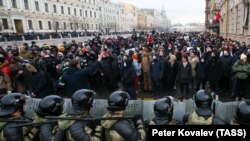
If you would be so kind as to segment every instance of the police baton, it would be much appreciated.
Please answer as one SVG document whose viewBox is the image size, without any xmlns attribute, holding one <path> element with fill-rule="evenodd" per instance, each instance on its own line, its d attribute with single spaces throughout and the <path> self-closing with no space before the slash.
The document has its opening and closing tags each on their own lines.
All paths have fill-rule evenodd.
<svg viewBox="0 0 250 141">
<path fill-rule="evenodd" d="M 29 126 L 38 126 L 44 124 L 50 124 L 58 122 L 60 120 L 69 120 L 84 121 L 91 121 L 106 120 L 122 120 L 127 119 L 125 120 L 130 119 L 137 119 L 137 117 L 111 117 L 95 118 L 81 118 L 69 117 L 65 117 L 49 116 L 44 117 L 47 119 L 51 119 L 51 121 L 39 122 L 34 122 L 30 123 L 32 122 L 17 125 L 9 127 L 12 128 L 22 127 Z"/>
<path fill-rule="evenodd" d="M 135 119 L 138 117 L 108 117 L 94 118 L 82 118 L 68 117 L 63 117 L 51 116 L 47 116 L 44 118 L 48 119 L 59 120 L 70 120 L 85 121 L 91 121 L 106 120 L 118 120 L 131 119 Z"/>
<path fill-rule="evenodd" d="M 28 123 L 33 121 L 30 120 L 22 120 L 8 119 L 0 119 L 0 122 L 13 122 L 24 123 Z"/>
<path fill-rule="evenodd" d="M 22 127 L 31 126 L 38 126 L 44 124 L 50 124 L 59 122 L 56 120 L 53 120 L 51 121 L 37 122 L 31 122 L 17 125 L 11 126 L 9 127 L 12 128 Z"/>
</svg>

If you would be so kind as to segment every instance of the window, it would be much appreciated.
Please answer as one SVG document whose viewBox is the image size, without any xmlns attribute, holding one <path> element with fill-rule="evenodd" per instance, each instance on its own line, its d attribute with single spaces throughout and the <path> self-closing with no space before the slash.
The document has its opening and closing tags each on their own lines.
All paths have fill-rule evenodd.
<svg viewBox="0 0 250 141">
<path fill-rule="evenodd" d="M 28 0 L 24 0 L 24 5 L 25 9 L 29 10 L 27 9 L 29 9 L 29 5 Z"/>
<path fill-rule="evenodd" d="M 86 9 L 85 12 L 85 17 L 88 17 L 88 13 Z"/>
<path fill-rule="evenodd" d="M 48 5 L 48 3 L 45 3 L 45 12 L 49 12 Z"/>
<path fill-rule="evenodd" d="M 92 11 L 90 11 L 90 16 L 92 19 Z"/>
<path fill-rule="evenodd" d="M 29 29 L 33 29 L 33 25 L 32 20 L 28 20 L 28 23 Z"/>
<path fill-rule="evenodd" d="M 52 28 L 51 21 L 48 21 L 48 29 L 51 30 L 52 30 Z"/>
<path fill-rule="evenodd" d="M 84 24 L 82 22 L 81 27 L 82 25 L 82 29 L 84 29 Z"/>
<path fill-rule="evenodd" d="M 61 13 L 64 14 L 64 6 L 61 6 Z"/>
<path fill-rule="evenodd" d="M 93 0 L 93 4 L 95 5 L 95 0 Z"/>
<path fill-rule="evenodd" d="M 38 1 L 35 1 L 35 5 L 36 11 L 39 11 L 39 5 Z"/>
<path fill-rule="evenodd" d="M 68 29 L 67 28 L 66 22 L 64 22 L 64 30 Z"/>
<path fill-rule="evenodd" d="M 0 6 L 3 6 L 3 0 L 0 0 Z"/>
<path fill-rule="evenodd" d="M 57 13 L 57 8 L 55 4 L 53 5 L 54 13 Z"/>
<path fill-rule="evenodd" d="M 17 4 L 16 0 L 12 0 L 12 6 L 13 8 L 17 8 Z"/>
<path fill-rule="evenodd" d="M 91 0 L 89 0 L 90 5 L 91 4 Z"/>
<path fill-rule="evenodd" d="M 3 27 L 4 29 L 8 29 L 9 28 L 8 25 L 8 20 L 6 19 L 2 19 Z"/>
<path fill-rule="evenodd" d="M 98 30 L 98 24 L 96 24 L 96 30 Z"/>
<path fill-rule="evenodd" d="M 42 21 L 39 21 L 39 29 L 42 30 L 43 28 Z"/>
<path fill-rule="evenodd" d="M 70 9 L 70 7 L 68 7 L 68 15 L 70 15 L 71 14 Z"/>
<path fill-rule="evenodd" d="M 82 10 L 81 9 L 79 10 L 80 16 L 82 16 Z"/>
<path fill-rule="evenodd" d="M 76 16 L 77 15 L 76 8 L 74 8 L 74 15 Z"/>
<path fill-rule="evenodd" d="M 73 29 L 73 23 L 70 23 L 70 27 L 72 31 Z"/>
<path fill-rule="evenodd" d="M 75 23 L 75 29 L 79 30 L 78 29 L 78 23 Z"/>
<path fill-rule="evenodd" d="M 96 18 L 96 12 L 94 12 L 94 18 Z"/>
<path fill-rule="evenodd" d="M 56 22 L 56 29 L 57 29 L 61 28 L 59 26 L 59 22 Z"/>
</svg>

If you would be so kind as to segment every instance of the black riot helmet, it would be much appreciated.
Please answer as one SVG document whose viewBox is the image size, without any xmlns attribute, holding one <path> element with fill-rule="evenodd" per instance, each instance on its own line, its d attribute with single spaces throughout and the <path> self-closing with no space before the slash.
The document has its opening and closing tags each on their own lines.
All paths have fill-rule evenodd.
<svg viewBox="0 0 250 141">
<path fill-rule="evenodd" d="M 195 94 L 194 99 L 196 107 L 196 111 L 198 115 L 203 116 L 210 116 L 212 113 L 212 108 L 211 110 L 212 103 L 213 99 L 212 101 L 212 96 L 209 94 L 204 90 L 200 90 Z"/>
<path fill-rule="evenodd" d="M 26 96 L 19 93 L 10 93 L 12 94 L 8 94 L 4 96 L 3 96 L 0 102 L 0 116 L 7 116 L 15 112 L 19 111 L 23 112 L 23 107 L 26 102 Z"/>
<path fill-rule="evenodd" d="M 55 95 L 50 95 L 45 97 L 39 102 L 38 109 L 37 109 L 34 111 L 38 114 L 37 115 L 42 117 L 49 116 L 58 116 L 62 114 L 63 110 L 64 99 L 62 97 Z"/>
<path fill-rule="evenodd" d="M 110 111 L 116 111 L 125 110 L 127 105 L 128 105 L 128 100 L 129 102 L 130 97 L 128 93 L 123 91 L 116 91 L 114 92 L 109 96 L 108 101 L 108 105 L 107 109 Z"/>
<path fill-rule="evenodd" d="M 238 106 L 236 110 L 236 120 L 239 124 L 246 125 L 250 125 L 250 101 L 242 101 Z"/>
<path fill-rule="evenodd" d="M 169 122 L 170 121 L 172 120 L 173 112 L 173 103 L 170 97 L 164 97 L 164 98 L 157 100 L 154 105 L 154 112 L 156 116 L 156 117 L 161 118 L 167 118 Z"/>
<path fill-rule="evenodd" d="M 72 96 L 71 98 L 72 106 L 73 109 L 84 110 L 85 110 L 89 111 L 93 104 L 94 97 L 95 93 L 94 91 L 86 89 L 83 89 L 76 91 Z"/>
</svg>

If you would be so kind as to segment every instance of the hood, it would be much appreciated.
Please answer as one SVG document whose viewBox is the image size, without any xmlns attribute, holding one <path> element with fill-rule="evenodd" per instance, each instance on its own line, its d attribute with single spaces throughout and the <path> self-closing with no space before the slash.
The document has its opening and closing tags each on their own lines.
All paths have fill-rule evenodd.
<svg viewBox="0 0 250 141">
<path fill-rule="evenodd" d="M 108 129 L 112 127 L 117 121 L 118 120 L 102 120 L 101 123 L 102 127 L 105 127 L 103 128 Z M 103 116 L 104 118 L 107 117 L 123 117 L 121 116 L 113 115 L 109 112 L 107 113 Z"/>
</svg>

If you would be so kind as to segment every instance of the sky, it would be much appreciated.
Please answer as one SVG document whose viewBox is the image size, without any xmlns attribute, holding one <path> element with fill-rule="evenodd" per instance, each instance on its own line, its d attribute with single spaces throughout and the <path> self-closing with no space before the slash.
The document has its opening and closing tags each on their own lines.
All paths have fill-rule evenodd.
<svg viewBox="0 0 250 141">
<path fill-rule="evenodd" d="M 162 9 L 164 3 L 165 8 L 167 16 L 170 19 L 172 24 L 176 24 L 179 23 L 184 24 L 193 22 L 204 23 L 205 21 L 205 0 L 112 0 L 110 1 L 117 2 L 125 2 L 130 3 L 140 8 L 152 8 L 160 10 Z"/>
</svg>

